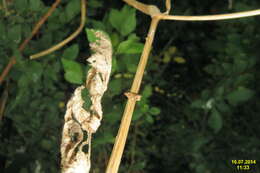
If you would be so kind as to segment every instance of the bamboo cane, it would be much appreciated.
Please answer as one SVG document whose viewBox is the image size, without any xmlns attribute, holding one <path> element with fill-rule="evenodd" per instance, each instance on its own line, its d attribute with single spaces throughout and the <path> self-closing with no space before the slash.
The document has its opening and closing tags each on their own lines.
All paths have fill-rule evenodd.
<svg viewBox="0 0 260 173">
<path fill-rule="evenodd" d="M 124 113 L 121 122 L 117 137 L 116 138 L 112 152 L 106 171 L 106 173 L 114 173 L 118 172 L 119 166 L 121 161 L 122 155 L 125 145 L 131 121 L 133 112 L 135 107 L 136 101 L 140 100 L 140 96 L 138 94 L 146 65 L 148 60 L 149 55 L 154 37 L 155 33 L 159 20 L 157 17 L 153 17 L 150 26 L 149 32 L 147 37 L 146 40 L 143 52 L 140 59 L 136 73 L 134 79 L 130 92 L 124 94 L 128 97 L 128 98 Z"/>
</svg>

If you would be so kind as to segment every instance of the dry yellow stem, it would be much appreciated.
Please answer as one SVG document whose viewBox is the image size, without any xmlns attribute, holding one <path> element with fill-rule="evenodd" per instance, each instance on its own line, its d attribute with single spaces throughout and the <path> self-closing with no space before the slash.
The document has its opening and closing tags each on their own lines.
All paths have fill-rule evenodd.
<svg viewBox="0 0 260 173">
<path fill-rule="evenodd" d="M 166 8 L 166 10 L 165 14 L 167 14 L 168 15 L 170 11 L 171 7 L 171 0 L 166 0 L 165 4 Z"/>
<path fill-rule="evenodd" d="M 184 16 L 170 15 L 169 16 L 167 12 L 169 12 L 171 7 L 170 4 L 170 0 L 166 0 L 166 8 L 167 10 L 164 14 L 155 12 L 152 10 L 150 9 L 158 9 L 157 7 L 153 5 L 149 5 L 142 3 L 139 2 L 135 0 L 122 0 L 124 1 L 135 8 L 148 15 L 152 16 L 156 15 L 160 20 L 171 20 L 190 21 L 202 21 L 221 20 L 232 19 L 260 15 L 260 9 L 256 10 L 247 11 L 243 12 L 239 12 L 226 14 L 210 15 L 196 16 Z"/>
<path fill-rule="evenodd" d="M 258 9 L 259 10 L 254 10 L 242 12 L 239 12 L 227 14 L 212 15 L 196 16 L 186 16 L 168 15 L 162 14 L 158 15 L 158 18 L 160 18 L 160 20 L 171 20 L 188 21 L 204 21 L 221 20 L 231 19 L 247 17 L 253 16 L 260 15 L 260 10 Z"/>
<path fill-rule="evenodd" d="M 137 94 L 139 91 L 146 64 L 147 64 L 148 59 L 155 33 L 159 20 L 158 18 L 154 17 L 152 20 L 149 31 L 146 41 L 137 70 L 130 92 L 130 94 L 126 94 L 128 98 L 128 99 L 120 126 L 117 137 L 116 138 L 111 156 L 106 170 L 106 173 L 114 173 L 118 172 L 119 164 L 120 166 L 121 159 L 125 144 L 129 129 L 132 117 L 133 112 L 135 107 L 136 101 L 139 99 Z"/>
</svg>

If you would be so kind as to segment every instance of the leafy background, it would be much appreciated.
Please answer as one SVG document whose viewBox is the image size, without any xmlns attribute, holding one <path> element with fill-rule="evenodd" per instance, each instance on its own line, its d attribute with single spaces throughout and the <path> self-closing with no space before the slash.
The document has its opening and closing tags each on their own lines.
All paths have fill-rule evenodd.
<svg viewBox="0 0 260 173">
<path fill-rule="evenodd" d="M 162 21 L 159 25 L 149 62 L 142 85 L 141 91 L 142 99 L 138 104 L 135 111 L 122 162 L 120 172 L 138 173 L 145 172 L 165 172 L 204 173 L 237 172 L 235 165 L 230 164 L 232 159 L 247 159 L 260 161 L 259 117 L 260 107 L 259 96 L 260 74 L 259 67 L 259 16 L 242 19 L 212 22 L 184 22 Z M 63 0 L 56 10 L 33 39 L 21 55 L 17 49 L 19 45 L 30 33 L 34 25 L 47 10 L 54 1 L 48 0 L 6 0 L 8 9 L 4 9 L 2 3 L 0 9 L 0 70 L 3 71 L 11 56 L 15 55 L 17 62 L 6 79 L 5 83 L 1 85 L 1 104 L 8 98 L 0 124 L 0 172 L 11 173 L 15 172 L 24 173 L 59 172 L 59 164 L 60 160 L 59 147 L 66 101 L 70 98 L 73 89 L 84 82 L 86 72 L 89 67 L 85 62 L 90 53 L 86 31 L 82 32 L 76 39 L 61 50 L 34 61 L 27 59 L 30 55 L 50 47 L 63 39 L 75 30 L 79 26 L 80 6 L 79 0 Z M 111 38 L 114 50 L 112 75 L 108 90 L 103 100 L 104 106 L 104 117 L 102 125 L 94 137 L 93 141 L 92 168 L 95 173 L 104 172 L 120 122 L 126 99 L 122 94 L 130 88 L 147 33 L 150 21 L 149 17 L 136 11 L 122 2 L 89 0 L 88 5 L 86 28 L 103 29 Z M 172 13 L 182 15 L 214 14 L 255 9 L 260 6 L 259 1 L 253 0 L 233 1 L 233 9 L 228 9 L 228 1 L 199 0 L 201 1 L 174 1 Z M 142 2 L 159 5 L 165 11 L 163 1 L 143 0 Z M 250 165 L 252 171 L 260 172 L 260 165 Z"/>
</svg>

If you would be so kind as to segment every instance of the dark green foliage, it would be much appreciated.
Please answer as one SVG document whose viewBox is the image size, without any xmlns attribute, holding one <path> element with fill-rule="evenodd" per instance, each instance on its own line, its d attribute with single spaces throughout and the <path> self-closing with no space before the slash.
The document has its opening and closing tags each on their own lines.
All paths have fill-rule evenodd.
<svg viewBox="0 0 260 173">
<path fill-rule="evenodd" d="M 109 21 L 114 28 L 124 36 L 128 35 L 130 33 L 135 30 L 136 24 L 136 22 L 135 9 L 130 7 L 126 5 L 121 9 L 121 11 L 114 9 L 111 10 L 109 14 Z"/>
<path fill-rule="evenodd" d="M 137 103 L 132 122 L 121 166 L 120 172 L 134 173 L 139 172 L 164 172 L 205 173 L 236 172 L 236 166 L 231 164 L 232 159 L 247 159 L 259 161 L 260 155 L 259 125 L 260 121 L 259 115 L 260 111 L 259 92 L 260 85 L 259 56 L 259 16 L 251 18 L 210 22 L 190 22 L 162 21 L 159 25 L 140 92 L 142 99 Z M 4 84 L 0 85 L 1 97 L 1 104 L 6 88 L 8 92 L 8 97 L 3 119 L 0 123 L 0 172 L 12 173 L 16 172 L 23 173 L 46 172 L 55 173 L 60 171 L 60 163 L 59 148 L 64 115 L 66 108 L 66 103 L 76 87 L 85 83 L 85 76 L 89 67 L 85 59 L 91 54 L 88 44 L 96 39 L 91 29 L 97 29 L 105 31 L 112 41 L 114 51 L 112 73 L 108 89 L 102 101 L 104 114 L 101 127 L 93 137 L 92 162 L 93 172 L 104 172 L 117 132 L 124 108 L 126 99 L 122 94 L 130 88 L 144 44 L 150 21 L 148 17 L 123 3 L 107 1 L 88 0 L 88 16 L 85 29 L 75 40 L 62 49 L 38 60 L 29 60 L 29 55 L 50 47 L 63 39 L 71 33 L 78 27 L 80 18 L 80 2 L 76 0 L 64 0 L 29 44 L 21 55 L 18 50 L 19 44 L 28 37 L 34 25 L 47 10 L 52 1 L 44 0 L 16 0 L 8 5 L 8 12 L 0 7 L 0 71 L 2 72 L 11 56 L 15 55 L 17 63 L 13 67 Z M 248 10 L 260 6 L 258 1 L 233 1 L 233 9 L 227 10 L 229 1 L 203 1 L 174 1 L 172 13 L 182 15 L 209 14 Z M 83 90 L 84 108 L 89 110 L 90 102 L 87 90 Z M 251 164 L 251 172 L 260 172 L 259 164 Z M 159 5 L 163 11 L 163 1 L 143 1 Z"/>
</svg>

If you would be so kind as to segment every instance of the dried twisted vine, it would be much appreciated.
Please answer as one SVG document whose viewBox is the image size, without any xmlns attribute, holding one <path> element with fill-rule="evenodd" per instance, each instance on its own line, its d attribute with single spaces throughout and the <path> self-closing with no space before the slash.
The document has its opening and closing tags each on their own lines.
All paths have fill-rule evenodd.
<svg viewBox="0 0 260 173">
<path fill-rule="evenodd" d="M 65 116 L 65 122 L 62 135 L 61 152 L 61 158 L 62 173 L 85 173 L 89 172 L 90 168 L 90 163 L 91 135 L 96 132 L 99 126 L 103 115 L 101 103 L 101 99 L 104 93 L 107 89 L 107 85 L 109 81 L 111 71 L 112 57 L 112 47 L 110 39 L 101 31 L 93 31 L 98 40 L 90 44 L 90 47 L 94 54 L 86 60 L 90 63 L 91 68 L 88 72 L 86 82 L 86 86 L 81 86 L 77 88 L 74 92 L 74 94 L 67 104 L 67 108 Z M 83 107 L 84 102 L 81 96 L 81 91 L 86 88 L 87 88 L 89 92 L 89 97 L 91 101 L 91 105 L 87 111 Z M 81 149 L 88 144 L 88 150 L 86 153 Z M 86 141 L 84 141 L 84 131 L 87 132 L 88 136 Z"/>
</svg>

